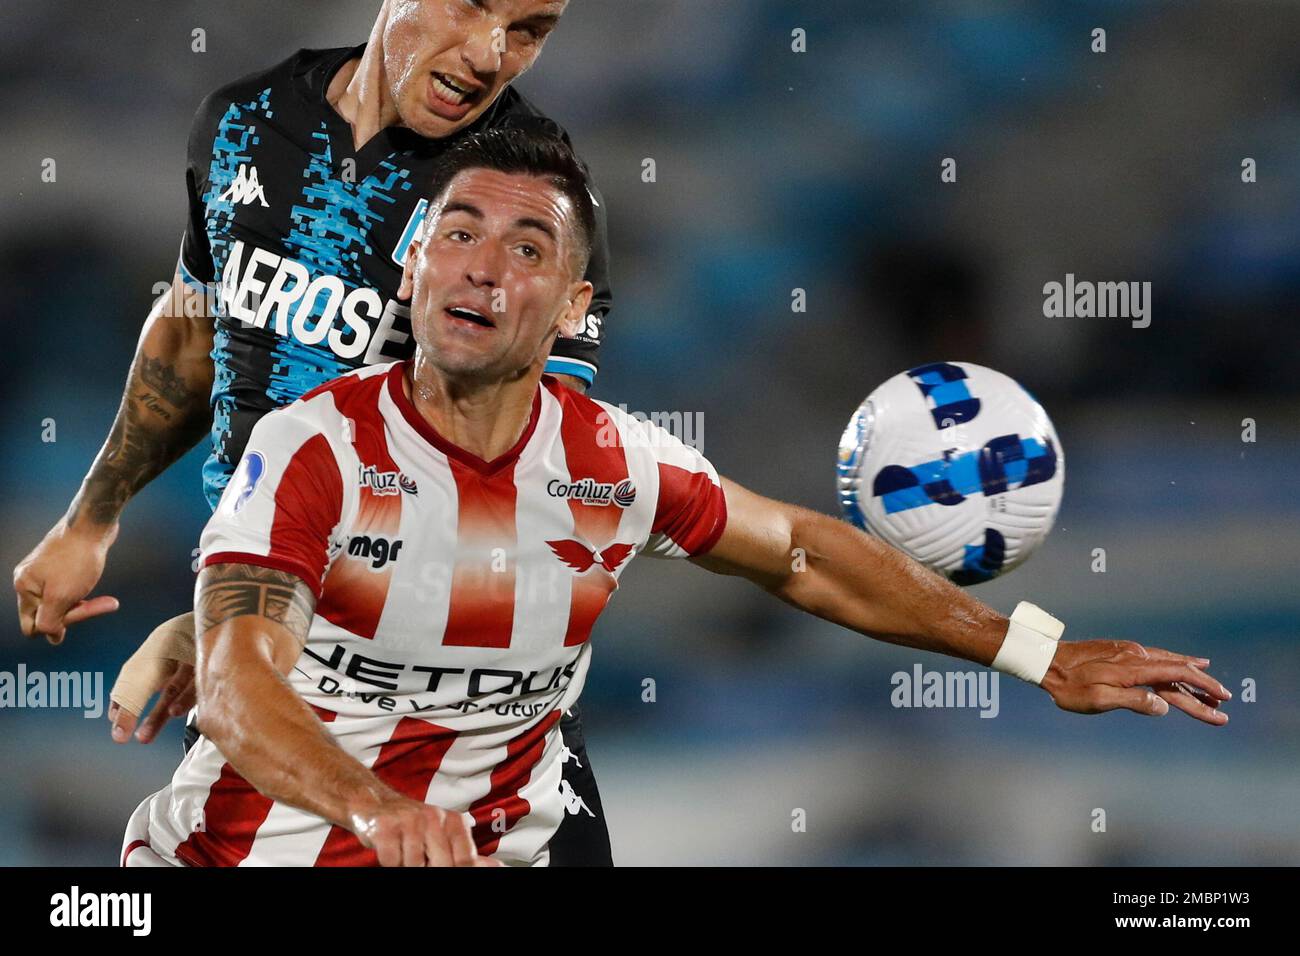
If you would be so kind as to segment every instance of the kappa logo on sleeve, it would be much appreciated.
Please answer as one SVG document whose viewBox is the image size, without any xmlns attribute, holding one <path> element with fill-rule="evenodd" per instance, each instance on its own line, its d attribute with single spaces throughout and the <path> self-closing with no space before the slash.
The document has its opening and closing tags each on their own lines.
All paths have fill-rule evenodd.
<svg viewBox="0 0 1300 956">
<path fill-rule="evenodd" d="M 255 493 L 266 470 L 265 458 L 259 452 L 250 451 L 245 454 L 231 480 L 223 498 L 222 508 L 225 513 L 232 516 L 240 512 Z"/>
</svg>

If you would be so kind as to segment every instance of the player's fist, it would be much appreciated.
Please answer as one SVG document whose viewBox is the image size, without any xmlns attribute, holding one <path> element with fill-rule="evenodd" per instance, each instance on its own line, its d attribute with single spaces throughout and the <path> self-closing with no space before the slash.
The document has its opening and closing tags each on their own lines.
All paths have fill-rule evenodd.
<svg viewBox="0 0 1300 956">
<path fill-rule="evenodd" d="M 1061 709 L 1078 713 L 1093 714 L 1118 709 L 1126 709 L 1149 716 L 1164 716 L 1171 705 L 1200 720 L 1215 725 L 1227 724 L 1228 717 L 1217 708 L 1232 695 L 1223 685 L 1203 670 L 1210 663 L 1208 659 L 1187 656 L 1126 641 L 1091 640 L 1060 643 L 1042 685 Z"/>
<path fill-rule="evenodd" d="M 26 636 L 44 635 L 50 644 L 61 644 L 68 626 L 98 615 L 118 610 L 118 599 L 109 596 L 86 597 L 101 577 L 109 550 L 117 534 L 117 526 L 113 525 L 102 531 L 73 530 L 62 519 L 15 569 L 14 580 L 21 629 Z"/>
<path fill-rule="evenodd" d="M 470 820 L 465 814 L 449 811 L 398 795 L 394 794 L 383 798 L 367 809 L 350 814 L 352 828 L 364 845 L 375 850 L 381 866 L 495 866 L 500 864 L 488 857 L 480 857 L 473 839 Z"/>
</svg>

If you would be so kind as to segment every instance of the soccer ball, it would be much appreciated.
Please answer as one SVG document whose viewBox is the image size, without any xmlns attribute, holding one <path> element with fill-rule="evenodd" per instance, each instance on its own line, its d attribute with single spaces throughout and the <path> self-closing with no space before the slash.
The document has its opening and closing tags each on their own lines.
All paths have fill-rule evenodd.
<svg viewBox="0 0 1300 956">
<path fill-rule="evenodd" d="M 1055 520 L 1063 494 L 1064 458 L 1058 437 L 1043 407 L 1014 379 L 988 368 L 958 361 L 922 365 L 885 381 L 857 408 L 840 441 L 837 470 L 839 500 L 846 518 L 962 586 L 986 581 L 1019 565 L 1044 541 Z"/>
</svg>

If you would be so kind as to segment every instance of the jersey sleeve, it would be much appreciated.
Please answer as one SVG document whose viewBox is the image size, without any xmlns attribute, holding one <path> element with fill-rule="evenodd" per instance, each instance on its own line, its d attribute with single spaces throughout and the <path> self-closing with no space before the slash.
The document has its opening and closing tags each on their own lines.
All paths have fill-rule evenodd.
<svg viewBox="0 0 1300 956">
<path fill-rule="evenodd" d="M 660 426 L 651 422 L 640 422 L 640 431 L 656 464 L 658 475 L 658 494 L 655 513 L 649 536 L 640 553 L 648 556 L 669 558 L 692 557 L 706 553 L 715 545 L 725 529 L 727 516 L 725 496 L 716 469 L 697 449 L 687 445 Z"/>
<path fill-rule="evenodd" d="M 352 503 L 347 500 L 339 456 L 326 434 L 311 419 L 308 405 L 298 403 L 265 415 L 252 430 L 245 452 L 200 540 L 202 567 L 226 563 L 241 563 L 287 572 L 305 581 L 319 599 L 325 573 L 337 552 L 345 513 Z"/>
<path fill-rule="evenodd" d="M 178 261 L 178 271 L 186 285 L 201 291 L 216 278 L 206 226 L 206 204 L 203 197 L 207 187 L 213 147 L 220 119 L 226 106 L 225 99 L 218 93 L 212 93 L 201 103 L 192 122 L 188 141 L 186 169 L 187 218 Z"/>
</svg>

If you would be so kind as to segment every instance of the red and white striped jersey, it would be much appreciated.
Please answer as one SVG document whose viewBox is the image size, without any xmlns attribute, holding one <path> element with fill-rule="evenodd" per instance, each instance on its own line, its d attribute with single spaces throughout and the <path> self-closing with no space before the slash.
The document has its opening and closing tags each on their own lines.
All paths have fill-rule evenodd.
<svg viewBox="0 0 1300 956">
<path fill-rule="evenodd" d="M 704 553 L 719 539 L 727 517 L 717 473 L 704 457 L 660 428 L 543 378 L 525 431 L 512 450 L 488 463 L 449 443 L 420 416 L 403 387 L 408 363 L 366 368 L 334 381 L 261 419 L 201 541 L 203 565 L 236 562 L 282 570 L 302 578 L 319 596 L 306 647 L 288 679 L 345 749 L 398 791 L 437 806 L 472 814 L 479 851 L 514 864 L 545 864 L 548 842 L 562 819 L 560 715 L 578 699 L 589 666 L 591 629 L 634 554 L 675 557 Z M 192 865 L 373 865 L 377 858 L 351 832 L 257 793 L 203 737 L 149 807 L 149 844 L 156 853 Z"/>
</svg>

